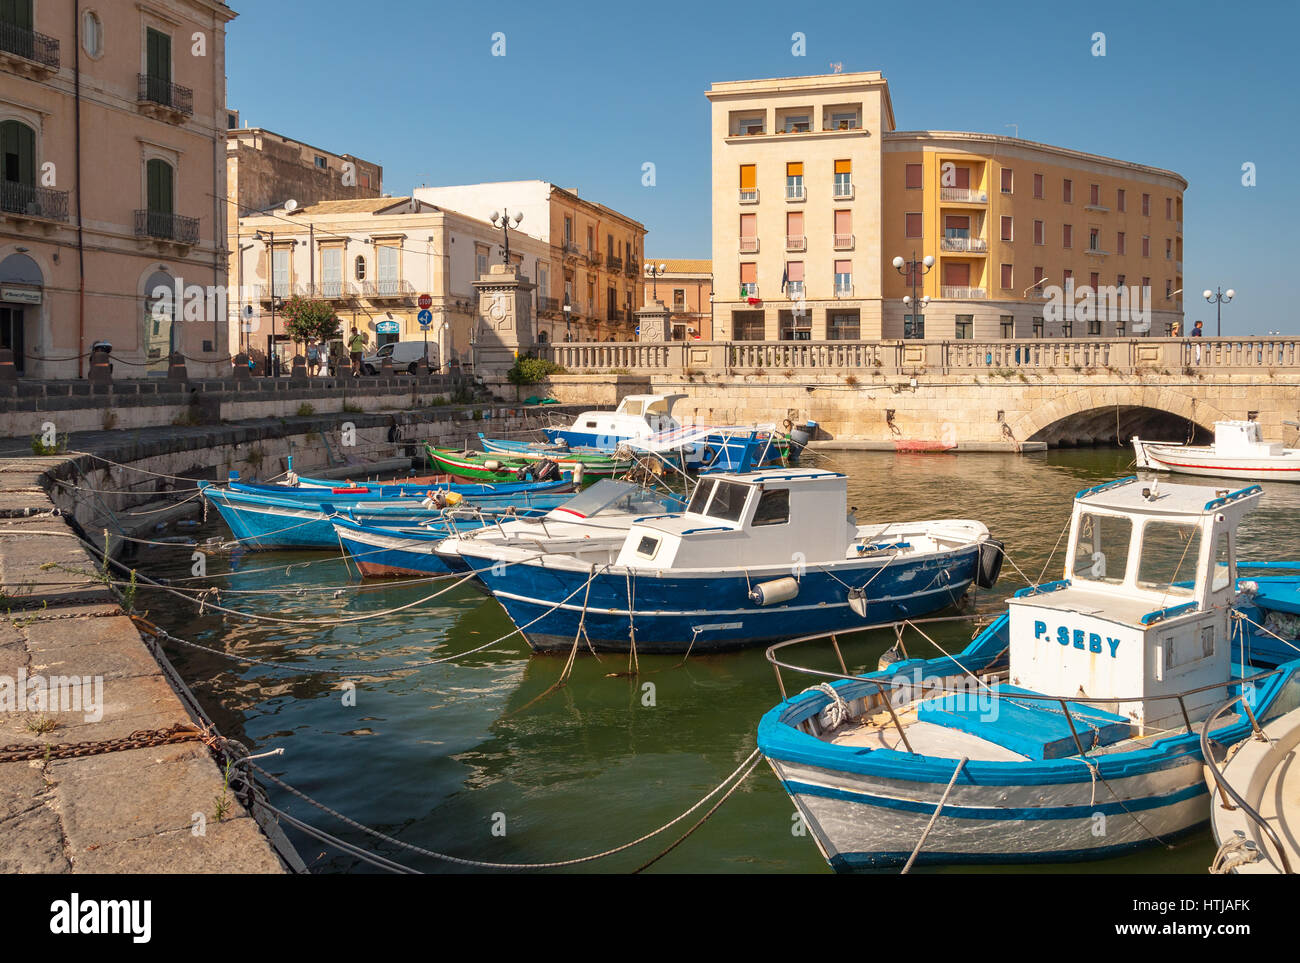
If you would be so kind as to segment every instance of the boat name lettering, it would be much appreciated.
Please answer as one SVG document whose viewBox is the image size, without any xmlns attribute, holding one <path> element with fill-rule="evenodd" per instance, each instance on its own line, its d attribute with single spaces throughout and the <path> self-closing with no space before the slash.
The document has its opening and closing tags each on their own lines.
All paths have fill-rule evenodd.
<svg viewBox="0 0 1300 963">
<path fill-rule="evenodd" d="M 1099 654 L 1108 651 L 1111 657 L 1115 658 L 1120 639 L 1111 637 L 1104 637 L 1096 633 L 1089 633 L 1082 629 L 1072 629 L 1063 625 L 1056 628 L 1055 639 L 1061 646 L 1072 646 L 1077 649 L 1084 650 Z M 1037 619 L 1034 624 L 1035 639 L 1048 639 L 1052 637 L 1049 633 L 1047 623 Z"/>
</svg>

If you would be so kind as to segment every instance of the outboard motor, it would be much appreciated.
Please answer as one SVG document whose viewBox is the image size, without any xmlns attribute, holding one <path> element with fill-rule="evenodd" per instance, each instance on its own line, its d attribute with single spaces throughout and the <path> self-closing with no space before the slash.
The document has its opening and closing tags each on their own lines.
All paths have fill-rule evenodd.
<svg viewBox="0 0 1300 963">
<path fill-rule="evenodd" d="M 787 424 L 790 438 L 790 462 L 796 463 L 807 445 L 816 434 L 817 430 L 817 422 L 809 420 L 804 423 L 798 424 Z"/>
<path fill-rule="evenodd" d="M 536 464 L 533 475 L 534 480 L 540 482 L 547 481 L 558 477 L 559 471 L 558 464 L 554 461 L 550 459 L 542 459 Z"/>
</svg>

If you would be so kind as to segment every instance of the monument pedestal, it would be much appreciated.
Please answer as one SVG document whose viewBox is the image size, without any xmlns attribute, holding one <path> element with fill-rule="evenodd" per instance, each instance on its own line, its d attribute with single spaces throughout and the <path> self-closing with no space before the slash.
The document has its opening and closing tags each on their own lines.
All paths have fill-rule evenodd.
<svg viewBox="0 0 1300 963">
<path fill-rule="evenodd" d="M 478 316 L 475 322 L 474 360 L 477 371 L 486 374 L 503 373 L 513 366 L 517 356 L 533 348 L 535 341 L 531 294 L 535 286 L 512 265 L 497 264 L 491 266 L 489 273 L 473 283 L 478 293 Z"/>
<path fill-rule="evenodd" d="M 656 300 L 649 302 L 635 312 L 639 341 L 659 343 L 670 341 L 672 337 L 671 332 L 670 313 L 663 301 Z"/>
</svg>

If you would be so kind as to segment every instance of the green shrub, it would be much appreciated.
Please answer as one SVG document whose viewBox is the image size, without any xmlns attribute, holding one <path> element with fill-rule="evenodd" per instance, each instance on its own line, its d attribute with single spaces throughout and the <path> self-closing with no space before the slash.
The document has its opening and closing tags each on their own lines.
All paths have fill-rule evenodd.
<svg viewBox="0 0 1300 963">
<path fill-rule="evenodd" d="M 517 357 L 515 363 L 507 374 L 508 380 L 514 385 L 528 385 L 540 383 L 552 374 L 565 373 L 563 366 L 546 359 L 540 359 L 530 355 L 522 355 Z"/>
</svg>

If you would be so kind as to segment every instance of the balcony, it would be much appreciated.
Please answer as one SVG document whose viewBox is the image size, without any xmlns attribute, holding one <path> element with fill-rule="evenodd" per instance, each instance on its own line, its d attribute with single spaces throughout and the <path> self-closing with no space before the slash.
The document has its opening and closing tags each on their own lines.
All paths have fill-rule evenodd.
<svg viewBox="0 0 1300 963">
<path fill-rule="evenodd" d="M 60 44 L 58 40 L 8 23 L 0 23 L 0 66 L 21 75 L 40 79 L 58 71 L 60 64 Z"/>
<path fill-rule="evenodd" d="M 853 183 L 841 183 L 837 182 L 833 187 L 833 191 L 832 195 L 834 200 L 850 200 L 854 199 L 855 193 Z"/>
<path fill-rule="evenodd" d="M 622 322 L 627 320 L 623 311 L 617 308 L 608 309 L 608 321 L 613 322 Z"/>
<path fill-rule="evenodd" d="M 786 198 L 787 202 L 794 203 L 803 202 L 807 200 L 806 189 L 803 185 L 787 185 L 786 190 Z"/>
<path fill-rule="evenodd" d="M 182 123 L 193 115 L 193 91 L 189 88 L 172 83 L 167 79 L 146 74 L 139 74 L 137 107 L 143 113 L 171 123 Z"/>
<path fill-rule="evenodd" d="M 1089 255 L 1104 257 L 1109 255 L 1111 253 L 1099 247 L 1090 246 L 1085 249 L 1085 253 Z"/>
<path fill-rule="evenodd" d="M 966 188 L 950 187 L 940 187 L 940 198 L 942 202 L 986 204 L 989 200 L 985 191 Z"/>
<path fill-rule="evenodd" d="M 598 267 L 602 265 L 603 261 L 603 257 L 599 252 L 592 249 L 588 249 L 586 256 L 589 264 L 594 267 Z"/>
<path fill-rule="evenodd" d="M 941 297 L 947 299 L 969 299 L 984 298 L 986 295 L 985 289 L 976 287 L 960 286 L 946 286 L 941 286 Z"/>
<path fill-rule="evenodd" d="M 786 289 L 785 293 L 787 298 L 792 301 L 799 301 L 804 299 L 805 295 L 805 283 L 802 281 L 788 281 L 786 284 Z"/>
<path fill-rule="evenodd" d="M 739 190 L 739 203 L 744 204 L 756 204 L 759 200 L 759 192 L 756 188 L 750 189 L 743 188 Z"/>
<path fill-rule="evenodd" d="M 616 273 L 622 270 L 623 262 L 621 257 L 611 255 L 605 259 L 608 269 L 611 273 Z"/>
<path fill-rule="evenodd" d="M 578 254 L 578 246 L 569 240 L 565 240 L 562 245 L 562 256 L 567 261 L 576 261 Z"/>
<path fill-rule="evenodd" d="M 1180 276 L 1183 271 L 1183 262 L 1180 260 L 1175 260 L 1175 267 L 1176 271 Z"/>
<path fill-rule="evenodd" d="M 1099 203 L 1090 203 L 1085 206 L 1085 210 L 1100 213 L 1109 213 L 1112 209 Z"/>
<path fill-rule="evenodd" d="M 755 282 L 741 282 L 741 299 L 759 299 L 759 285 Z"/>
<path fill-rule="evenodd" d="M 309 293 L 305 295 L 320 300 L 339 301 L 352 300 L 356 295 L 356 288 L 347 282 L 339 280 L 333 281 L 320 281 L 304 286 Z"/>
<path fill-rule="evenodd" d="M 1179 219 L 1176 223 L 1176 230 L 1180 235 L 1183 231 L 1183 221 Z"/>
<path fill-rule="evenodd" d="M 629 259 L 624 266 L 624 273 L 627 278 L 635 278 L 639 276 L 639 272 L 638 265 L 635 259 Z"/>
<path fill-rule="evenodd" d="M 148 238 L 190 247 L 199 241 L 199 219 L 170 213 L 144 210 L 135 210 L 135 234 L 137 238 Z"/>
<path fill-rule="evenodd" d="M 785 243 L 787 252 L 797 252 L 806 251 L 807 247 L 807 240 L 805 235 L 787 235 Z"/>
<path fill-rule="evenodd" d="M 0 180 L 0 211 L 16 220 L 30 220 L 36 222 L 47 222 L 51 224 L 68 221 L 68 192 L 26 185 L 18 182 Z"/>
<path fill-rule="evenodd" d="M 853 298 L 853 286 L 851 282 L 847 282 L 836 281 L 834 288 L 834 296 L 837 298 Z"/>
<path fill-rule="evenodd" d="M 953 235 L 942 238 L 940 242 L 940 248 L 942 252 L 955 253 L 975 253 L 979 254 L 986 253 L 988 249 L 988 242 L 981 238 L 973 238 L 962 235 Z"/>
<path fill-rule="evenodd" d="M 759 252 L 759 238 L 750 236 L 743 236 L 739 238 L 739 253 L 746 254 L 752 254 Z"/>
<path fill-rule="evenodd" d="M 852 234 L 835 234 L 833 237 L 833 250 L 853 250 L 855 246 L 855 236 Z"/>
<path fill-rule="evenodd" d="M 400 300 L 412 298 L 414 294 L 413 287 L 409 281 L 395 279 L 382 279 L 365 283 L 362 287 L 363 296 L 372 300 Z"/>
<path fill-rule="evenodd" d="M 671 308 L 672 313 L 679 314 L 688 313 L 690 309 L 685 301 L 672 301 Z"/>
<path fill-rule="evenodd" d="M 539 314 L 552 314 L 561 311 L 561 304 L 559 298 L 539 295 L 537 301 L 537 309 Z"/>
</svg>

